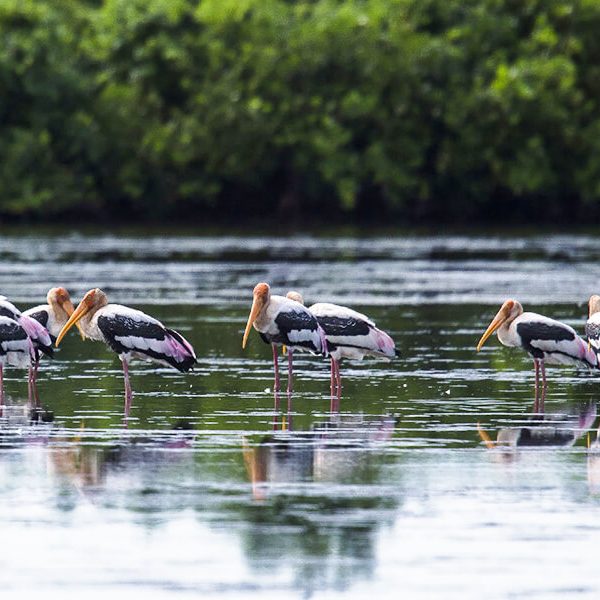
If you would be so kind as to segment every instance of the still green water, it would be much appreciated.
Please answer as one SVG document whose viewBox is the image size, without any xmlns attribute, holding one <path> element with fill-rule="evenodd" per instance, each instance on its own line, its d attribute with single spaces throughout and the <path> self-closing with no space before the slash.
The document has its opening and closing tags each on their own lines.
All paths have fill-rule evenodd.
<svg viewBox="0 0 600 600">
<path fill-rule="evenodd" d="M 113 301 L 141 308 L 183 334 L 194 346 L 200 362 L 189 375 L 142 362 L 132 363 L 133 408 L 126 428 L 123 421 L 123 382 L 119 360 L 102 345 L 68 335 L 54 359 L 40 368 L 39 387 L 44 412 L 32 421 L 26 407 L 25 374 L 10 370 L 5 383 L 10 402 L 0 429 L 1 585 L 16 598 L 35 593 L 50 597 L 178 597 L 343 598 L 518 597 L 598 597 L 600 583 L 595 552 L 600 512 L 600 470 L 594 445 L 599 381 L 593 373 L 565 368 L 550 369 L 545 418 L 532 417 L 533 368 L 521 351 L 502 348 L 494 337 L 478 355 L 473 347 L 502 301 L 508 297 L 583 330 L 588 296 L 600 286 L 600 240 L 585 236 L 509 237 L 201 237 L 24 234 L 0 237 L 0 290 L 23 308 L 42 302 L 48 287 L 64 284 L 77 301 L 89 287 L 102 287 Z M 255 282 L 269 281 L 275 292 L 302 290 L 307 303 L 332 300 L 366 312 L 394 338 L 402 355 L 391 363 L 369 361 L 341 364 L 344 389 L 340 413 L 329 413 L 329 364 L 316 357 L 297 355 L 291 407 L 284 393 L 274 409 L 271 351 L 253 331 L 246 352 L 240 345 Z M 506 440 L 502 448 L 488 449 L 481 441 L 478 425 L 492 438 Z"/>
</svg>

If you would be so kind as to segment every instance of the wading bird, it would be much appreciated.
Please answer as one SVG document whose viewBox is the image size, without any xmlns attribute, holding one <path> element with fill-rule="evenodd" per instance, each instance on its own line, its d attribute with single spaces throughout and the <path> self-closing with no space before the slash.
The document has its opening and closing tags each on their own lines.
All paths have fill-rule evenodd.
<svg viewBox="0 0 600 600">
<path fill-rule="evenodd" d="M 54 342 L 60 331 L 74 311 L 74 307 L 71 301 L 68 291 L 62 287 L 56 287 L 49 290 L 47 294 L 47 304 L 35 306 L 23 312 L 22 314 L 35 320 L 48 330 L 52 342 Z M 40 356 L 36 354 L 33 367 L 33 377 L 34 383 L 37 379 L 37 374 Z M 37 393 L 37 388 L 35 388 L 36 402 L 40 402 Z"/>
<path fill-rule="evenodd" d="M 253 302 L 243 337 L 242 348 L 245 348 L 250 331 L 253 325 L 265 343 L 271 344 L 273 351 L 273 355 L 275 379 L 274 386 L 276 394 L 279 390 L 278 346 L 286 346 L 288 350 L 288 396 L 292 393 L 293 361 L 292 355 L 295 349 L 308 351 L 319 354 L 327 354 L 327 345 L 324 332 L 314 315 L 300 303 L 282 296 L 270 294 L 270 286 L 266 283 L 258 283 L 253 290 Z"/>
<path fill-rule="evenodd" d="M 3 382 L 4 368 L 6 364 L 22 368 L 30 367 L 35 351 L 31 340 L 24 328 L 15 320 L 1 314 L 0 319 L 0 405 L 4 405 L 4 387 Z M 29 389 L 31 403 L 31 377 Z"/>
<path fill-rule="evenodd" d="M 337 398 L 338 404 L 341 398 L 341 378 L 339 364 L 342 358 L 361 360 L 366 356 L 370 356 L 390 360 L 396 356 L 395 343 L 389 335 L 376 327 L 375 323 L 366 316 L 347 307 L 329 303 L 317 303 L 307 308 L 316 318 L 325 333 L 329 355 L 331 359 L 331 382 L 330 386 L 332 399 Z M 302 295 L 298 292 L 290 291 L 286 297 L 300 303 L 304 303 Z"/>
<path fill-rule="evenodd" d="M 23 357 L 19 354 L 8 353 L 7 364 L 15 367 L 28 369 L 28 397 L 30 404 L 34 397 L 37 403 L 38 397 L 36 380 L 37 376 L 37 366 L 41 353 L 51 357 L 53 356 L 52 340 L 47 329 L 36 320 L 18 310 L 5 296 L 0 296 L 0 315 L 14 320 L 21 325 L 24 330 L 31 341 L 33 346 L 33 352 L 29 361 L 23 359 Z"/>
<path fill-rule="evenodd" d="M 74 311 L 74 307 L 71 301 L 68 291 L 62 287 L 56 287 L 49 290 L 47 294 L 47 304 L 35 306 L 21 313 L 34 319 L 47 329 L 53 342 L 57 339 L 56 338 Z"/>
<path fill-rule="evenodd" d="M 536 313 L 524 312 L 521 304 L 514 300 L 506 300 L 477 344 L 477 351 L 479 351 L 487 339 L 496 331 L 502 345 L 510 347 L 521 347 L 533 357 L 535 372 L 535 401 L 534 410 L 543 411 L 547 385 L 546 381 L 545 364 L 597 366 L 597 356 L 578 335 L 573 328 L 561 322 Z M 541 399 L 539 395 L 540 379 L 540 371 L 542 388 Z"/>
<path fill-rule="evenodd" d="M 118 304 L 109 304 L 105 293 L 99 288 L 88 291 L 59 333 L 56 342 L 57 348 L 69 329 L 80 322 L 80 330 L 85 337 L 97 341 L 103 341 L 119 356 L 123 367 L 125 386 L 125 417 L 129 415 L 132 399 L 132 393 L 129 378 L 128 365 L 131 358 L 140 358 L 173 367 L 182 372 L 188 372 L 197 361 L 192 345 L 177 332 L 167 328 L 158 320 L 140 311 Z"/>
</svg>

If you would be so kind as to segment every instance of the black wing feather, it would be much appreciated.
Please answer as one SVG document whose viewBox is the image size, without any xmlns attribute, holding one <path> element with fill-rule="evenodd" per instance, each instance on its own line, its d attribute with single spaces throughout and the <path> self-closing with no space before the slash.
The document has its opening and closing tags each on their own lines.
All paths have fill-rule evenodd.
<svg viewBox="0 0 600 600">
<path fill-rule="evenodd" d="M 48 312 L 44 310 L 40 310 L 33 313 L 29 313 L 28 316 L 34 319 L 39 322 L 39 323 L 45 327 L 47 327 L 49 318 Z"/>
<path fill-rule="evenodd" d="M 592 323 L 587 323 L 585 327 L 585 333 L 588 339 L 600 339 L 600 324 Z"/>
<path fill-rule="evenodd" d="M 571 341 L 575 339 L 575 334 L 565 327 L 541 322 L 523 322 L 517 324 L 517 333 L 520 335 L 523 345 L 527 352 L 535 358 L 544 358 L 544 351 L 531 343 L 537 341 L 549 341 L 553 342 L 566 341 Z"/>
<path fill-rule="evenodd" d="M 0 304 L 0 316 L 3 316 L 11 319 L 16 320 L 18 319 L 20 315 L 12 310 L 5 306 Z"/>
<path fill-rule="evenodd" d="M 282 311 L 276 316 L 275 321 L 280 331 L 286 334 L 293 330 L 299 330 L 304 329 L 312 331 L 316 331 L 318 327 L 318 322 L 316 318 L 306 311 L 286 311 Z"/>
<path fill-rule="evenodd" d="M 165 328 L 161 325 L 153 322 L 136 320 L 124 315 L 98 316 L 98 326 L 110 348 L 117 354 L 126 354 L 132 352 L 145 355 L 154 359 L 166 362 L 175 368 L 183 372 L 190 370 L 196 360 L 193 356 L 189 356 L 179 363 L 174 357 L 148 348 L 135 348 L 124 346 L 116 337 L 136 337 L 164 341 L 169 335 L 181 344 L 181 336 Z"/>
<path fill-rule="evenodd" d="M 324 316 L 318 316 L 318 322 L 328 336 L 368 336 L 372 328 L 366 321 L 352 317 Z"/>
<path fill-rule="evenodd" d="M 289 337 L 290 331 L 295 331 L 304 330 L 312 332 L 316 332 L 319 327 L 316 317 L 307 311 L 286 310 L 280 312 L 274 319 L 279 331 L 277 335 L 265 334 L 261 334 L 262 339 L 270 343 L 283 344 L 292 347 L 302 347 L 312 351 L 316 351 L 315 345 L 309 340 L 297 341 L 299 340 L 292 341 Z"/>
<path fill-rule="evenodd" d="M 6 342 L 21 341 L 27 340 L 27 335 L 24 329 L 15 321 L 11 319 L 12 321 L 0 323 L 0 342 Z M 0 355 L 4 355 L 8 353 L 2 347 L 1 343 L 0 344 Z"/>
<path fill-rule="evenodd" d="M 555 341 L 570 341 L 575 339 L 575 334 L 565 327 L 538 322 L 531 322 L 527 323 L 519 323 L 516 330 L 523 340 L 530 342 L 534 340 Z"/>
</svg>

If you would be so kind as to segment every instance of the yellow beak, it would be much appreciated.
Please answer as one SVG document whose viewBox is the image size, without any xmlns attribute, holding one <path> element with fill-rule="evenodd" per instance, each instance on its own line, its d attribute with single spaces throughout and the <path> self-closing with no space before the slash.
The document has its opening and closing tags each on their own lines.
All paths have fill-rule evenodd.
<svg viewBox="0 0 600 600">
<path fill-rule="evenodd" d="M 494 318 L 483 335 L 479 341 L 477 345 L 477 351 L 479 351 L 485 342 L 496 330 L 500 328 L 503 323 L 507 320 L 507 316 L 503 310 L 501 309 Z"/>
<path fill-rule="evenodd" d="M 62 306 L 65 311 L 69 317 L 72 315 L 75 310 L 74 306 L 70 300 L 67 300 L 62 303 Z M 85 340 L 85 335 L 83 331 L 79 322 L 77 322 L 76 325 L 79 331 L 82 340 Z"/>
<path fill-rule="evenodd" d="M 60 343 L 70 328 L 74 325 L 90 311 L 90 307 L 82 302 L 72 314 L 66 324 L 64 325 L 59 334 L 56 341 L 55 346 L 58 347 Z M 83 336 L 83 333 L 80 328 L 80 332 Z"/>
<path fill-rule="evenodd" d="M 264 301 L 258 296 L 254 296 L 254 298 L 250 313 L 245 330 L 243 337 L 242 346 L 243 350 L 245 348 L 250 331 L 252 326 L 256 320 L 264 305 Z"/>
<path fill-rule="evenodd" d="M 480 437 L 485 444 L 488 449 L 492 449 L 495 447 L 495 443 L 492 440 L 488 434 L 481 426 L 479 422 L 477 424 L 477 429 Z"/>
</svg>

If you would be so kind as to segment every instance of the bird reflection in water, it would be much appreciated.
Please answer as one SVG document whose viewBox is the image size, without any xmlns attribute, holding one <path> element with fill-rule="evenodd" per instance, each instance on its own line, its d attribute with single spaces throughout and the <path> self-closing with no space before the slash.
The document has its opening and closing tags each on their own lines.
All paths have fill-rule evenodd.
<svg viewBox="0 0 600 600">
<path fill-rule="evenodd" d="M 600 494 L 600 424 L 596 431 L 594 442 L 590 440 L 592 436 L 588 436 L 587 472 L 588 483 L 590 492 L 594 494 Z"/>
<path fill-rule="evenodd" d="M 358 478 L 371 468 L 371 458 L 378 443 L 385 442 L 391 438 L 395 429 L 397 418 L 390 416 L 371 418 L 355 415 L 347 418 L 334 414 L 327 421 L 314 424 L 310 431 L 293 432 L 288 429 L 285 421 L 282 422 L 282 430 L 266 436 L 255 446 L 251 446 L 245 438 L 243 442 L 243 454 L 248 476 L 252 484 L 253 495 L 255 499 L 262 500 L 267 497 L 270 486 L 274 485 L 307 482 L 333 482 L 337 483 Z"/>
<path fill-rule="evenodd" d="M 508 459 L 514 458 L 516 449 L 523 448 L 572 446 L 587 433 L 593 425 L 597 414 L 597 407 L 595 402 L 589 402 L 577 407 L 568 407 L 568 413 L 544 416 L 527 422 L 521 426 L 506 427 L 498 429 L 495 442 L 491 437 L 478 423 L 477 425 L 479 436 L 488 449 L 497 449 L 502 450 L 502 457 Z"/>
<path fill-rule="evenodd" d="M 48 453 L 48 472 L 71 486 L 83 497 L 93 501 L 95 494 L 104 491 L 107 477 L 112 471 L 127 472 L 129 468 L 139 469 L 152 464 L 155 468 L 160 463 L 164 464 L 169 462 L 168 456 L 173 460 L 179 460 L 188 454 L 175 453 L 166 455 L 164 451 L 191 448 L 194 440 L 194 434 L 190 424 L 180 421 L 173 429 L 152 437 L 141 435 L 126 435 L 110 444 L 95 445 L 93 437 L 86 442 L 83 424 L 79 433 L 74 435 L 56 436 L 52 439 L 53 444 Z"/>
<path fill-rule="evenodd" d="M 2 411 L 0 415 L 0 435 L 5 440 L 10 439 L 9 445 L 20 445 L 19 442 L 28 443 L 39 438 L 43 440 L 47 439 L 52 425 L 54 421 L 54 413 L 50 410 L 31 404 L 26 398 L 18 398 L 9 403 L 2 405 Z"/>
</svg>

